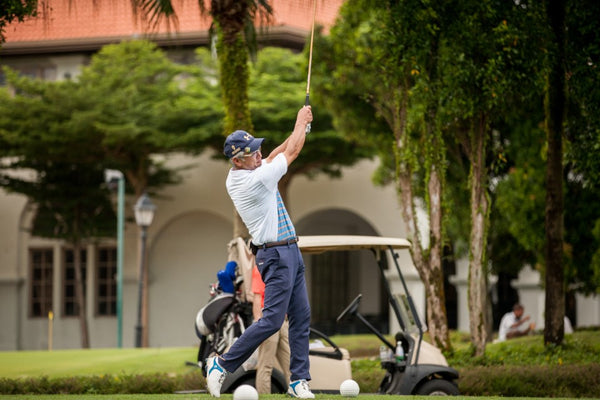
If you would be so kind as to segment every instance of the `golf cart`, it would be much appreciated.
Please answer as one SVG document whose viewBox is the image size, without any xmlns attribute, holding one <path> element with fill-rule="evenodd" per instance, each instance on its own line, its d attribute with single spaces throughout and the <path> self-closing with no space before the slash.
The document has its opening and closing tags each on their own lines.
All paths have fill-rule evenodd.
<svg viewBox="0 0 600 400">
<path fill-rule="evenodd" d="M 331 251 L 369 250 L 373 252 L 379 268 L 392 310 L 400 326 L 400 330 L 395 336 L 395 343 L 390 343 L 358 310 L 362 296 L 358 295 L 337 318 L 338 322 L 348 317 L 356 317 L 374 334 L 383 342 L 381 349 L 381 366 L 387 371 L 379 387 L 379 394 L 412 395 L 459 395 L 458 385 L 457 387 L 458 371 L 449 367 L 445 358 L 439 349 L 423 340 L 423 328 L 411 296 L 409 292 L 398 262 L 397 250 L 407 250 L 411 245 L 406 239 L 369 236 L 333 236 L 300 236 L 298 244 L 303 254 L 313 254 Z M 387 253 L 393 261 L 401 283 L 401 293 L 392 293 L 385 271 Z"/>
<path fill-rule="evenodd" d="M 395 343 L 391 343 L 358 312 L 362 294 L 358 295 L 338 317 L 338 322 L 345 318 L 356 317 L 383 342 L 381 365 L 386 372 L 379 388 L 379 393 L 402 395 L 459 395 L 456 381 L 459 372 L 449 367 L 443 354 L 435 347 L 423 340 L 423 328 L 398 264 L 396 251 L 409 249 L 410 243 L 405 239 L 370 236 L 342 236 L 324 235 L 320 236 L 299 236 L 298 246 L 304 255 L 335 251 L 370 250 L 375 256 L 392 309 L 400 325 L 400 331 L 395 336 Z M 197 364 L 205 372 L 205 360 L 209 357 L 224 352 L 252 321 L 251 309 L 245 296 L 243 286 L 251 282 L 248 273 L 254 264 L 254 258 L 243 241 L 238 240 L 231 250 L 239 264 L 235 276 L 235 288 L 232 293 L 223 292 L 215 284 L 211 288 L 211 300 L 198 313 L 195 323 L 196 332 L 200 340 Z M 339 393 L 340 384 L 345 380 L 352 378 L 350 357 L 347 350 L 339 347 L 326 335 L 311 327 L 311 344 L 309 352 L 311 380 L 310 387 L 314 393 Z M 256 361 L 251 359 L 225 378 L 221 393 L 231 393 L 242 384 L 254 385 L 256 374 Z M 393 261 L 402 284 L 401 293 L 392 293 L 385 271 L 386 253 Z M 288 385 L 280 369 L 277 365 L 272 372 L 272 393 L 285 393 Z M 396 355 L 399 350 L 404 354 L 403 358 Z"/>
</svg>

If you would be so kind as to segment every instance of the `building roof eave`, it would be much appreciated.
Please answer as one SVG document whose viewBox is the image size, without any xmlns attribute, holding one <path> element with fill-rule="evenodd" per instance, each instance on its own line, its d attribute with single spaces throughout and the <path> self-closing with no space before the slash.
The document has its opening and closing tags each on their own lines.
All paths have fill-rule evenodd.
<svg viewBox="0 0 600 400">
<path fill-rule="evenodd" d="M 162 33 L 139 35 L 108 36 L 85 38 L 75 38 L 48 40 L 5 42 L 0 49 L 0 56 L 52 54 L 87 52 L 94 52 L 106 45 L 138 38 L 145 38 L 154 42 L 161 47 L 169 47 L 173 46 L 182 47 L 196 47 L 209 45 L 209 31 L 197 31 Z M 272 45 L 285 47 L 300 51 L 304 46 L 309 32 L 304 29 L 281 25 L 259 29 L 257 36 L 260 45 Z"/>
</svg>

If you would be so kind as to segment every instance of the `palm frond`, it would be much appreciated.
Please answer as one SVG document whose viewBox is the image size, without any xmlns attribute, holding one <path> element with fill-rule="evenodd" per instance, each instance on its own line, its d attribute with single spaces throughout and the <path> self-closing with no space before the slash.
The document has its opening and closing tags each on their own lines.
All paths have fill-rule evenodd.
<svg viewBox="0 0 600 400">
<path fill-rule="evenodd" d="M 178 18 L 174 9 L 172 0 L 131 0 L 132 7 L 134 18 L 149 26 L 152 29 L 156 29 L 160 23 L 164 21 L 170 31 L 172 24 L 176 30 L 178 26 Z"/>
</svg>

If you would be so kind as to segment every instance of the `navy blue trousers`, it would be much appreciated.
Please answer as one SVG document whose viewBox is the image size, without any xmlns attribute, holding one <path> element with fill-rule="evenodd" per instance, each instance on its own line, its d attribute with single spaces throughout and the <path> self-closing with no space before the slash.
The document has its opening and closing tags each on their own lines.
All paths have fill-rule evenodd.
<svg viewBox="0 0 600 400">
<path fill-rule="evenodd" d="M 225 370 L 233 372 L 248 359 L 261 343 L 280 329 L 287 313 L 289 322 L 290 366 L 291 380 L 305 379 L 310 381 L 309 348 L 310 318 L 310 307 L 307 293 L 305 277 L 305 265 L 296 243 L 288 245 L 259 249 L 256 255 L 256 263 L 265 285 L 265 293 L 263 313 L 261 318 L 248 327 L 223 356 L 219 363 Z"/>
</svg>

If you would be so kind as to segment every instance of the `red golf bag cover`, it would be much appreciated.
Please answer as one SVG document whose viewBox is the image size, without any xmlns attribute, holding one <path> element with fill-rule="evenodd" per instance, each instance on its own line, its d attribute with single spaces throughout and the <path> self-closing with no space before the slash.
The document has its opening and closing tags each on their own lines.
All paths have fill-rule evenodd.
<svg viewBox="0 0 600 400">
<path fill-rule="evenodd" d="M 234 301 L 234 293 L 226 293 L 224 292 L 217 295 L 198 312 L 196 318 L 196 330 L 203 335 L 207 335 L 215 331 L 218 322 L 220 318 Z"/>
</svg>

